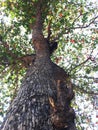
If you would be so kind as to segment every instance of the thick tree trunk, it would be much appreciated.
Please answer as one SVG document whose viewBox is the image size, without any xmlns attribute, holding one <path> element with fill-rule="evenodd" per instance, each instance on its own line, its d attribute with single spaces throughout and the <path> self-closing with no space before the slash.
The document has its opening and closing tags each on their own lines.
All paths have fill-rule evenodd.
<svg viewBox="0 0 98 130">
<path fill-rule="evenodd" d="M 41 62 L 35 62 L 35 65 L 29 69 L 24 80 L 20 89 L 17 96 L 11 105 L 9 109 L 4 123 L 1 129 L 2 130 L 51 130 L 53 129 L 52 126 L 50 119 L 49 108 L 49 93 L 52 93 L 51 88 L 53 85 L 53 81 L 51 77 L 51 67 L 49 63 L 46 59 L 41 59 Z"/>
<path fill-rule="evenodd" d="M 39 50 L 36 51 L 40 51 L 40 56 L 38 52 L 35 62 L 33 66 L 30 67 L 23 81 L 16 98 L 15 99 L 12 103 L 9 109 L 6 117 L 1 128 L 1 130 L 76 130 L 74 122 L 75 115 L 73 110 L 70 106 L 70 102 L 72 99 L 74 95 L 71 84 L 68 80 L 68 76 L 64 71 L 64 70 L 55 64 L 50 61 L 48 50 L 49 50 L 47 47 L 47 51 L 43 51 L 42 49 L 42 54 L 41 52 L 41 48 L 43 49 L 43 45 L 46 44 L 45 39 L 43 40 L 41 39 L 34 43 L 36 44 L 40 44 L 40 49 L 39 45 L 35 47 L 39 49 Z"/>
<path fill-rule="evenodd" d="M 75 123 L 74 124 L 75 115 L 74 111 L 71 107 L 70 105 L 71 101 L 74 96 L 73 89 L 70 81 L 67 74 L 64 71 L 64 70 L 55 64 L 51 62 L 50 57 L 49 46 L 46 39 L 44 37 L 42 33 L 41 9 L 40 3 L 38 5 L 35 27 L 34 25 L 33 30 L 33 42 L 36 53 L 36 56 L 34 64 L 29 68 L 20 88 L 16 98 L 14 100 L 10 106 L 5 119 L 2 125 L 1 130 L 76 130 Z"/>
<path fill-rule="evenodd" d="M 28 71 L 22 83 L 22 85 L 15 99 L 12 103 L 8 111 L 7 115 L 3 124 L 1 130 L 76 130 L 74 122 L 74 113 L 72 109 L 67 105 L 71 104 L 69 102 L 71 96 L 71 98 L 73 97 L 72 92 L 70 93 L 69 98 L 69 100 L 68 97 L 66 97 L 69 93 L 68 89 L 63 84 L 61 85 L 55 82 L 60 81 L 64 81 L 64 79 L 67 79 L 66 74 L 63 69 L 59 68 L 59 67 L 48 60 L 47 62 L 47 59 L 39 59 L 41 60 L 40 62 L 36 61 L 34 66 L 31 67 Z M 57 104 L 50 108 L 49 99 L 52 98 L 53 100 L 53 104 Z M 62 92 L 59 91 L 61 90 L 57 90 L 60 92 L 57 92 L 56 84 L 58 84 L 58 86 L 57 87 L 61 86 Z M 60 123 L 64 123 L 65 124 L 58 124 Z M 69 101 L 67 103 L 66 100 L 68 100 Z M 60 94 L 62 95 L 58 94 L 58 93 L 62 93 Z M 59 119 L 60 116 L 60 121 Z M 61 125 L 61 129 L 60 126 Z"/>
</svg>

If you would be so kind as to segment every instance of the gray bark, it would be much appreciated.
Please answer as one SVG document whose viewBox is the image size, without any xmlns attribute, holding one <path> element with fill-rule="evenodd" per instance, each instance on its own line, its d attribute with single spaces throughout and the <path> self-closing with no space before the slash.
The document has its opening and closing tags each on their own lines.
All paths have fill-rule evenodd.
<svg viewBox="0 0 98 130">
<path fill-rule="evenodd" d="M 20 89 L 15 99 L 12 103 L 9 109 L 1 130 L 51 130 L 53 129 L 52 126 L 50 119 L 49 108 L 50 110 L 49 101 L 48 101 L 50 94 L 52 95 L 51 86 L 52 88 L 54 83 L 53 81 L 50 63 L 45 59 L 41 59 L 41 61 L 39 62 L 35 62 L 35 65 L 29 69 L 27 73 Z"/>
</svg>

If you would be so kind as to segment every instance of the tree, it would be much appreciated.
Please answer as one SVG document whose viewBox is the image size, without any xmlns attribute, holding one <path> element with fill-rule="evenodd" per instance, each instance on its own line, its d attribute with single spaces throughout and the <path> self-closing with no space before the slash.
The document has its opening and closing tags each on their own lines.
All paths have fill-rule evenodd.
<svg viewBox="0 0 98 130">
<path fill-rule="evenodd" d="M 12 19 L 12 23 L 11 26 L 7 26 L 5 29 L 5 25 L 1 26 L 5 30 L 5 34 L 1 34 L 4 40 L 1 42 L 1 49 L 4 51 L 1 51 L 1 63 L 2 67 L 10 68 L 12 73 L 14 69 L 14 74 L 18 75 L 24 67 L 28 68 L 24 79 L 20 88 L 16 87 L 14 95 L 15 97 L 12 102 L 6 115 L 6 117 L 0 130 L 19 130 L 23 129 L 25 130 L 29 129 L 40 130 L 53 130 L 51 129 L 59 130 L 63 129 L 68 130 L 76 130 L 75 123 L 75 113 L 71 105 L 71 101 L 74 97 L 73 87 L 77 85 L 72 84 L 71 77 L 75 75 L 78 68 L 86 63 L 93 60 L 92 53 L 96 45 L 97 44 L 90 44 L 91 49 L 92 48 L 91 52 L 88 56 L 87 59 L 77 64 L 77 59 L 79 62 L 79 56 L 74 60 L 74 64 L 70 64 L 70 68 L 67 72 L 63 69 L 51 61 L 51 58 L 54 50 L 58 48 L 64 42 L 68 42 L 69 32 L 71 36 L 70 42 L 74 48 L 82 50 L 83 46 L 80 44 L 78 44 L 76 40 L 78 36 L 74 34 L 74 39 L 71 33 L 74 29 L 81 28 L 85 28 L 89 26 L 94 23 L 98 16 L 89 19 L 88 16 L 97 10 L 92 9 L 88 6 L 85 12 L 85 2 L 75 1 L 74 2 L 70 1 L 55 1 L 48 0 L 50 1 L 40 0 L 41 1 L 35 0 L 23 1 L 21 0 L 13 2 L 9 0 L 7 1 L 1 2 L 7 10 L 6 15 L 9 13 Z M 34 50 L 30 47 L 28 52 L 24 45 L 28 46 L 28 43 L 24 42 L 27 41 L 27 37 L 28 33 L 33 27 L 32 39 L 31 46 L 34 46 Z M 23 43 L 21 45 L 21 37 L 15 37 L 12 39 L 9 38 L 19 33 L 21 34 L 25 27 L 24 33 L 27 29 L 26 36 L 22 39 Z M 35 54 L 23 55 L 25 49 L 25 53 L 32 52 Z M 83 23 L 83 25 L 78 25 L 78 20 Z M 81 35 L 81 41 L 84 45 L 84 40 Z M 90 67 L 85 68 L 88 73 Z M 12 78 L 16 80 L 17 84 L 17 75 L 15 79 L 14 75 Z M 60 60 L 56 58 L 56 63 Z M 19 90 L 16 97 L 17 88 Z M 85 92 L 85 89 L 81 89 L 81 91 Z M 58 18 L 55 21 L 55 16 Z M 22 31 L 19 30 L 23 27 Z M 8 30 L 11 33 L 7 33 Z M 19 50 L 23 47 L 23 50 Z M 19 43 L 14 43 L 15 41 Z M 13 67 L 15 64 L 15 69 Z M 5 40 L 8 42 L 3 41 Z"/>
</svg>

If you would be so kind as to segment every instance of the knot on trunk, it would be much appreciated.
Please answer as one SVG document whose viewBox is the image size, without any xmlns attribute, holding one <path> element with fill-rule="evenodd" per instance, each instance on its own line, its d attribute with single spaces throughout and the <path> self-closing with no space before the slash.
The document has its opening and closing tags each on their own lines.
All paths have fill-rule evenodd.
<svg viewBox="0 0 98 130">
<path fill-rule="evenodd" d="M 50 97 L 49 100 L 51 108 L 51 120 L 53 124 L 56 128 L 65 128 L 69 127 L 71 123 L 74 123 L 75 115 L 75 113 L 71 106 L 71 100 L 73 99 L 74 95 L 73 89 L 71 84 L 69 83 L 64 82 L 66 81 L 62 81 L 58 80 L 57 83 L 57 100 L 54 100 L 54 99 Z"/>
<path fill-rule="evenodd" d="M 54 126 L 54 127 L 59 128 L 63 128 L 61 129 L 69 127 L 70 123 L 74 123 L 75 115 L 75 113 L 73 109 L 71 108 L 68 109 L 70 110 L 61 110 L 58 108 L 58 109 L 55 110 L 57 111 L 53 111 L 52 115 L 51 113 L 51 120 Z"/>
</svg>

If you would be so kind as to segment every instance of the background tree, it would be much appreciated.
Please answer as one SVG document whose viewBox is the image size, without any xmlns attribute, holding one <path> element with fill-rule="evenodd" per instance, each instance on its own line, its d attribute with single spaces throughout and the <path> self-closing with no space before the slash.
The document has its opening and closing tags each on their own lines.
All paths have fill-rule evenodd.
<svg viewBox="0 0 98 130">
<path fill-rule="evenodd" d="M 59 87 L 62 86 L 65 92 L 69 92 L 61 81 L 65 82 L 69 85 L 69 81 L 71 80 L 73 84 L 76 93 L 76 97 L 82 93 L 82 95 L 85 93 L 91 96 L 98 91 L 92 84 L 94 79 L 91 75 L 93 71 L 97 71 L 98 66 L 97 63 L 97 53 L 96 51 L 98 38 L 97 37 L 97 31 L 95 27 L 97 24 L 97 18 L 98 18 L 96 5 L 95 7 L 92 2 L 88 3 L 85 1 L 76 1 L 78 0 L 70 1 L 57 1 L 42 1 L 44 5 L 41 5 L 41 11 L 37 12 L 38 8 L 36 8 L 41 1 L 31 0 L 27 1 L 21 1 L 23 0 L 15 1 L 8 0 L 6 1 L 1 1 L 1 15 L 4 17 L 1 17 L 0 34 L 1 32 L 0 53 L 0 57 L 1 61 L 0 65 L 1 77 L 2 80 L 1 85 L 2 98 L 1 99 L 1 114 L 4 114 L 5 106 L 4 99 L 6 102 L 6 106 L 10 96 L 12 101 L 16 96 L 16 95 L 21 83 L 21 80 L 26 71 L 28 70 L 27 74 L 30 73 L 28 69 L 29 68 L 33 74 L 29 80 L 28 81 L 28 86 L 31 80 L 35 80 L 38 84 L 40 86 L 43 86 L 46 94 L 43 99 L 45 98 L 44 103 L 47 105 L 41 105 L 46 107 L 43 108 L 51 107 L 55 119 L 58 114 L 54 115 L 56 109 L 57 112 L 57 105 L 61 112 L 59 116 L 62 116 L 63 110 L 60 109 L 67 105 L 66 104 L 65 99 L 68 99 Z M 35 41 L 32 45 L 31 35 L 33 27 L 33 40 L 35 35 L 38 31 L 42 37 L 42 28 L 41 23 L 35 21 L 39 19 L 36 16 L 36 11 L 39 15 L 39 12 L 42 12 L 43 33 L 45 38 L 43 43 L 48 43 L 47 50 L 49 49 L 50 52 L 47 52 L 47 58 L 39 62 L 38 63 L 39 58 L 35 60 L 35 55 L 32 46 L 34 47 L 38 58 L 41 54 L 45 58 L 46 52 L 41 50 L 45 50 L 40 45 L 41 51 L 37 53 L 38 46 Z M 46 79 L 40 79 L 39 83 L 35 78 L 39 79 L 39 77 L 33 76 L 35 68 L 33 70 L 30 68 L 34 68 L 34 63 L 37 63 L 37 67 L 42 66 L 45 60 L 45 68 L 41 77 L 46 77 Z M 51 55 L 51 59 L 56 63 L 64 68 L 63 70 L 54 64 L 51 65 L 49 55 Z M 28 99 L 26 100 L 28 101 L 27 108 L 20 108 L 20 112 L 22 110 L 26 111 L 30 108 Z M 83 29 L 88 28 L 86 27 L 91 27 L 91 24 L 93 28 L 89 28 L 89 33 L 84 33 Z M 50 114 L 44 110 L 45 115 L 43 114 L 45 120 Z M 46 129 L 50 129 L 52 127 L 49 121 Z M 37 93 L 39 92 L 39 87 L 38 88 L 36 92 L 35 86 L 33 89 L 35 93 Z M 72 96 L 70 99 L 74 98 L 72 90 L 70 96 Z M 52 90 L 57 86 L 57 92 Z M 56 52 L 52 54 L 52 51 L 57 48 Z M 30 93 L 26 93 L 27 97 L 30 97 Z M 24 79 L 22 87 L 26 84 Z M 21 129 L 22 125 L 20 125 L 17 129 Z M 53 81 L 55 76 L 56 85 Z M 36 31 L 36 26 L 40 30 Z M 17 96 L 20 98 L 22 96 L 21 94 Z M 49 106 L 48 100 L 51 102 Z M 17 116 L 15 120 L 19 120 Z M 63 122 L 66 119 L 62 118 Z M 37 22 L 38 25 L 34 26 Z M 23 106 L 22 102 L 19 103 Z M 7 129 L 13 129 L 11 128 L 4 128 Z M 51 76 L 52 74 L 53 72 L 54 76 Z M 8 83 L 5 86 L 4 83 Z M 63 102 L 61 104 L 57 102 Z M 14 109 L 15 103 L 13 107 L 13 111 Z M 17 126 L 11 126 L 12 128 Z M 28 128 L 33 127 L 32 125 Z M 37 33 L 37 38 L 39 37 Z M 58 47 L 56 46 L 58 42 Z M 72 118 L 74 115 L 72 113 Z M 43 117 L 41 115 L 40 119 Z M 38 129 L 37 126 L 35 129 Z M 13 113 L 12 111 L 9 113 Z M 65 74 L 64 69 L 66 72 Z M 5 21 L 8 20 L 8 22 Z M 69 104 L 70 107 L 70 101 Z M 44 128 L 39 128 L 40 129 Z"/>
</svg>

